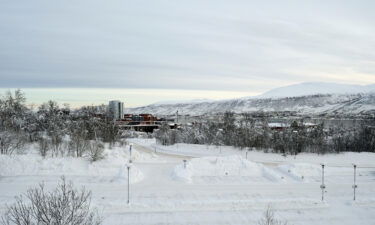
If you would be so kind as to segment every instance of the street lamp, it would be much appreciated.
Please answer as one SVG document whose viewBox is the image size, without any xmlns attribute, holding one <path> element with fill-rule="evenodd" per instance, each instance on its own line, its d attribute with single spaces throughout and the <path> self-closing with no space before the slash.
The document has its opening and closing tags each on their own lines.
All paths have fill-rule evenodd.
<svg viewBox="0 0 375 225">
<path fill-rule="evenodd" d="M 352 187 L 353 189 L 353 195 L 354 193 L 353 199 L 355 202 L 356 198 L 356 189 L 358 186 L 356 184 L 356 171 L 357 165 L 354 164 L 353 166 L 354 168 L 354 183 Z"/>
<path fill-rule="evenodd" d="M 127 204 L 130 205 L 130 174 L 131 164 L 131 160 L 127 165 L 128 182 L 127 185 Z"/>
<path fill-rule="evenodd" d="M 324 183 L 324 169 L 325 165 L 323 164 L 321 164 L 322 168 L 322 185 L 321 183 L 320 187 L 322 191 L 322 201 L 324 201 L 324 191 L 326 187 Z"/>
<path fill-rule="evenodd" d="M 133 144 L 131 142 L 129 148 L 129 154 L 130 156 L 129 157 L 130 162 L 132 158 L 132 148 Z"/>
</svg>

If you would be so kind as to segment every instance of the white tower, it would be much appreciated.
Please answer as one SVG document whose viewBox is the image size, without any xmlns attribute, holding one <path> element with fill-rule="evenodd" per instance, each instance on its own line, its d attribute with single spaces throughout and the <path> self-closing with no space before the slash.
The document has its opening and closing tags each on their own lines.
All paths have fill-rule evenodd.
<svg viewBox="0 0 375 225">
<path fill-rule="evenodd" d="M 109 112 L 113 119 L 118 120 L 123 119 L 124 117 L 124 103 L 117 100 L 114 100 L 109 102 Z"/>
</svg>

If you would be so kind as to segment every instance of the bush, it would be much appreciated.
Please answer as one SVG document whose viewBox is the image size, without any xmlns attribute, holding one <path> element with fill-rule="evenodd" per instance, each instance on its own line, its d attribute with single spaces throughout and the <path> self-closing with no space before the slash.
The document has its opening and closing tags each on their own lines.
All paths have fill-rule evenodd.
<svg viewBox="0 0 375 225">
<path fill-rule="evenodd" d="M 286 225 L 288 224 L 287 221 L 282 221 L 275 218 L 275 213 L 271 206 L 268 206 L 268 207 L 264 213 L 263 212 L 263 217 L 258 221 L 258 225 Z"/>
<path fill-rule="evenodd" d="M 89 154 L 90 159 L 92 162 L 100 160 L 104 158 L 104 144 L 102 142 L 98 141 L 91 141 L 89 145 L 88 144 Z"/>
<path fill-rule="evenodd" d="M 41 156 L 45 158 L 46 157 L 48 152 L 50 148 L 50 140 L 49 142 L 48 138 L 44 137 L 40 137 L 38 141 L 39 148 L 38 149 Z"/>
<path fill-rule="evenodd" d="M 7 207 L 7 212 L 2 217 L 2 223 L 5 225 L 11 225 L 15 224 L 20 225 L 49 225 L 53 224 L 66 225 L 97 225 L 101 224 L 101 220 L 97 213 L 91 210 L 90 206 L 91 200 L 91 192 L 84 189 L 80 191 L 74 189 L 71 182 L 67 183 L 63 176 L 57 188 L 50 192 L 46 192 L 43 184 L 39 184 L 38 187 L 29 189 L 25 195 L 22 195 L 16 198 L 16 202 L 12 205 Z"/>
</svg>

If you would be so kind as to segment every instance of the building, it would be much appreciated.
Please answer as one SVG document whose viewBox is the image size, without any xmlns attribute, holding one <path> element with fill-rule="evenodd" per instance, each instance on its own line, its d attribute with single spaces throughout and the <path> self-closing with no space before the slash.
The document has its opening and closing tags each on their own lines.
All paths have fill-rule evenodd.
<svg viewBox="0 0 375 225">
<path fill-rule="evenodd" d="M 151 114 L 140 114 L 139 117 L 140 116 L 143 118 L 143 122 L 141 123 L 146 124 L 153 124 L 159 119 Z"/>
<path fill-rule="evenodd" d="M 110 101 L 109 104 L 108 108 L 110 116 L 115 120 L 119 120 L 124 119 L 124 103 L 116 100 L 112 100 L 114 101 Z"/>
<path fill-rule="evenodd" d="M 288 128 L 290 128 L 290 125 L 285 123 L 271 122 L 273 123 L 268 123 L 268 127 L 272 130 L 282 131 Z"/>
</svg>

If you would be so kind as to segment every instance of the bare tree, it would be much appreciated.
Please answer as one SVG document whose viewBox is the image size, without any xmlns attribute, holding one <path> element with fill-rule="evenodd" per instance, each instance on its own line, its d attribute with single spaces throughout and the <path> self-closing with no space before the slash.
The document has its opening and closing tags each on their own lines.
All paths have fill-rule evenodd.
<svg viewBox="0 0 375 225">
<path fill-rule="evenodd" d="M 170 128 L 168 124 L 167 123 L 163 123 L 158 130 L 155 131 L 155 137 L 157 141 L 163 145 L 170 145 Z"/>
<path fill-rule="evenodd" d="M 17 150 L 21 149 L 24 145 L 25 144 L 25 140 L 21 134 L 13 132 L 7 131 L 2 131 L 4 132 L 0 132 L 0 154 L 5 154 L 9 155 L 13 154 L 14 151 Z"/>
<path fill-rule="evenodd" d="M 71 182 L 67 183 L 63 176 L 57 188 L 50 192 L 46 191 L 43 184 L 39 184 L 38 187 L 29 189 L 25 195 L 16 198 L 16 202 L 12 205 L 7 207 L 7 212 L 2 217 L 2 223 L 6 225 L 37 225 L 49 225 L 53 224 L 58 225 L 97 225 L 101 224 L 101 220 L 97 213 L 92 210 L 90 206 L 91 200 L 91 192 L 84 189 L 80 191 L 74 189 Z"/>
<path fill-rule="evenodd" d="M 88 139 L 88 134 L 87 130 L 86 130 L 83 122 L 78 121 L 77 123 L 73 123 L 70 134 L 70 144 L 69 142 L 71 152 L 73 156 L 78 157 L 82 157 L 84 152 L 86 151 L 89 146 L 90 143 Z"/>
</svg>

